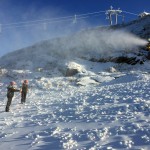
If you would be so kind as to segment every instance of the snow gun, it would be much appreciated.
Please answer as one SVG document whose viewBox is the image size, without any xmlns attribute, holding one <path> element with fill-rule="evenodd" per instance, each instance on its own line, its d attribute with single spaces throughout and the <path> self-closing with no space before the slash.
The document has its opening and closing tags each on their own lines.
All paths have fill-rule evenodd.
<svg viewBox="0 0 150 150">
<path fill-rule="evenodd" d="M 150 37 L 148 40 L 148 43 L 145 48 L 147 51 L 150 51 Z"/>
</svg>

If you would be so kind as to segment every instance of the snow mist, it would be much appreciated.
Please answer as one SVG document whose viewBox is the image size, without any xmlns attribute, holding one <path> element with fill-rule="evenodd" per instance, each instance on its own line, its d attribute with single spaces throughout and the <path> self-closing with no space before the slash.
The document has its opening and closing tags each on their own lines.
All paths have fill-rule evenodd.
<svg viewBox="0 0 150 150">
<path fill-rule="evenodd" d="M 137 36 L 126 31 L 118 30 L 99 30 L 97 29 L 92 31 L 88 30 L 78 34 L 71 40 L 70 39 L 68 43 L 67 41 L 67 48 L 74 49 L 76 49 L 76 53 L 84 53 L 91 52 L 89 53 L 95 52 L 103 55 L 109 54 L 113 52 L 124 51 L 129 51 L 137 49 L 139 46 L 143 46 L 147 44 L 147 41 Z"/>
</svg>

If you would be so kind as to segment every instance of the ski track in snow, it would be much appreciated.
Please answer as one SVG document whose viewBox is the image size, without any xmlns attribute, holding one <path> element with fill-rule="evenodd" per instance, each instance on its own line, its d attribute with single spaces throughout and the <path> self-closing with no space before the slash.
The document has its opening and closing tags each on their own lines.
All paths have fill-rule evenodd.
<svg viewBox="0 0 150 150">
<path fill-rule="evenodd" d="M 133 80 L 129 82 L 118 82 L 114 83 L 113 81 L 104 84 L 88 86 L 75 86 L 68 78 L 54 78 L 48 79 L 54 84 L 48 90 L 32 87 L 28 95 L 26 104 L 20 104 L 20 97 L 18 93 L 15 93 L 16 97 L 14 97 L 9 113 L 4 112 L 6 101 L 5 95 L 6 95 L 5 87 L 1 87 L 1 96 L 0 107 L 1 111 L 0 120 L 0 149 L 3 150 L 12 149 L 17 150 L 21 149 L 28 150 L 40 149 L 45 150 L 51 149 L 55 150 L 64 149 L 73 149 L 84 150 L 88 149 L 92 150 L 119 149 L 146 150 L 150 149 L 150 123 L 149 116 L 150 110 L 149 106 L 150 88 L 150 78 L 148 74 L 146 80 L 139 77 L 138 80 Z M 135 75 L 130 75 L 129 78 L 133 76 Z M 43 80 L 40 84 L 43 85 Z"/>
</svg>

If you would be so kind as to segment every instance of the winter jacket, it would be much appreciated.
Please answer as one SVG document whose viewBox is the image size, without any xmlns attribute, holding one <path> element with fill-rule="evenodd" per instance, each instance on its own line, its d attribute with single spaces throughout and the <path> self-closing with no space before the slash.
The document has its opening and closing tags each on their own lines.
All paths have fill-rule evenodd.
<svg viewBox="0 0 150 150">
<path fill-rule="evenodd" d="M 17 89 L 11 85 L 10 84 L 7 88 L 7 97 L 13 97 L 14 96 L 14 92 L 18 92 L 21 91 Z"/>
<path fill-rule="evenodd" d="M 22 92 L 23 92 L 27 93 L 28 91 L 28 84 L 23 83 L 22 86 Z"/>
</svg>

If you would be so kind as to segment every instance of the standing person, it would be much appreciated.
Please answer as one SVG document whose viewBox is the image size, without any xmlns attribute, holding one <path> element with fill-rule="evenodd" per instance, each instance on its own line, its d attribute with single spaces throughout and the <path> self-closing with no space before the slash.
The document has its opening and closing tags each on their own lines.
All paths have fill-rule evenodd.
<svg viewBox="0 0 150 150">
<path fill-rule="evenodd" d="M 20 90 L 15 88 L 14 86 L 17 84 L 13 81 L 11 82 L 10 83 L 10 84 L 7 88 L 7 98 L 8 98 L 5 111 L 8 112 L 9 112 L 9 108 L 11 104 L 13 96 L 14 96 L 14 92 L 20 92 Z"/>
<path fill-rule="evenodd" d="M 21 88 L 21 93 L 22 91 L 21 96 L 21 102 L 22 104 L 26 102 L 26 97 L 28 90 L 28 82 L 29 84 L 28 80 L 24 80 L 24 81 Z"/>
</svg>

